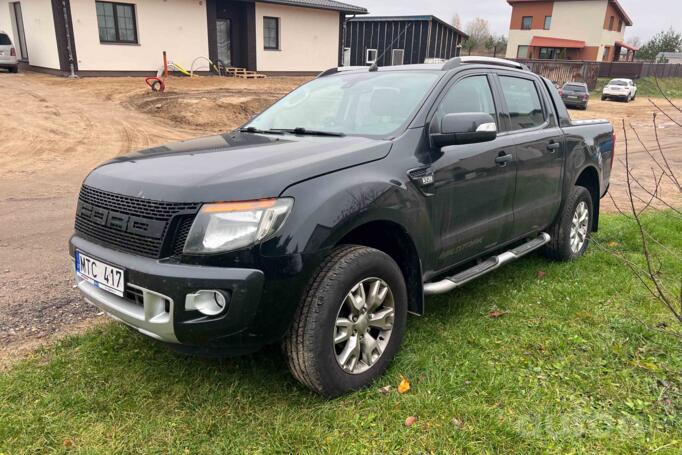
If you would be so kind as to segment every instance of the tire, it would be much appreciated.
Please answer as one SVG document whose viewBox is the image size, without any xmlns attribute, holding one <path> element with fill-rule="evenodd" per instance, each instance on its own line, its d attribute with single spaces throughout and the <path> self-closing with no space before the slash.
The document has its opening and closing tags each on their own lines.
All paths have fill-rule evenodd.
<svg viewBox="0 0 682 455">
<path fill-rule="evenodd" d="M 14 74 L 18 73 L 18 67 L 11 67 L 8 69 L 10 73 L 14 73 Z"/>
<path fill-rule="evenodd" d="M 557 219 L 548 231 L 551 239 L 544 249 L 545 256 L 552 260 L 563 261 L 569 261 L 574 260 L 582 256 L 588 247 L 594 219 L 594 212 L 591 194 L 586 188 L 579 186 L 575 186 L 569 196 Z M 584 225 L 580 224 L 580 232 L 584 233 L 576 238 L 582 238 L 582 244 L 572 242 L 574 217 L 578 212 L 578 208 L 582 203 L 586 211 L 587 219 Z"/>
<path fill-rule="evenodd" d="M 283 342 L 283 349 L 292 375 L 303 384 L 319 394 L 329 398 L 366 387 L 384 372 L 399 349 L 405 329 L 407 316 L 407 291 L 401 270 L 392 258 L 379 250 L 361 246 L 348 245 L 335 248 L 315 274 L 295 314 L 292 324 Z M 383 293 L 382 282 L 389 288 L 373 315 L 388 314 L 392 303 L 393 317 L 387 316 L 384 322 L 386 327 L 390 326 L 390 333 L 368 324 L 370 311 L 353 313 L 353 307 L 348 296 L 355 290 L 354 297 L 360 294 L 359 285 L 369 297 L 369 288 L 378 282 L 377 288 Z M 350 349 L 357 341 L 365 344 L 368 337 L 381 345 L 383 353 L 363 345 L 361 351 Z M 347 352 L 355 352 L 356 357 L 344 355 Z M 354 314 L 359 314 L 357 322 L 353 323 Z M 335 338 L 344 339 L 345 341 L 336 342 Z M 342 366 L 343 359 L 350 360 Z M 361 341 L 360 333 L 365 334 Z"/>
<path fill-rule="evenodd" d="M 601 96 L 601 100 L 604 101 L 608 100 L 607 99 L 607 97 L 605 96 Z"/>
</svg>

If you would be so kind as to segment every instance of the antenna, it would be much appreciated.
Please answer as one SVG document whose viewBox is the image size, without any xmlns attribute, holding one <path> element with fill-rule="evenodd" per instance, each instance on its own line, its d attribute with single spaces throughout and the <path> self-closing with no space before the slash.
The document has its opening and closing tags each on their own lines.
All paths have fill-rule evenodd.
<svg viewBox="0 0 682 455">
<path fill-rule="evenodd" d="M 378 70 L 378 66 L 376 62 L 377 62 L 383 57 L 390 47 L 392 49 L 394 44 L 398 40 L 405 34 L 412 25 L 412 23 L 408 23 L 403 31 L 390 43 L 389 47 L 386 47 L 385 48 L 381 54 L 376 58 L 374 62 L 370 67 L 369 71 L 376 71 Z"/>
</svg>

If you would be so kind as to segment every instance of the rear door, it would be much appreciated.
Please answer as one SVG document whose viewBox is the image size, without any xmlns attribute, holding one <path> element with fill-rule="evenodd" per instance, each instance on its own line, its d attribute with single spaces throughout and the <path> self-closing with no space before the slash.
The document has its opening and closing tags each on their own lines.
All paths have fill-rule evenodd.
<svg viewBox="0 0 682 455">
<path fill-rule="evenodd" d="M 493 141 L 473 144 L 447 146 L 431 152 L 433 159 L 433 196 L 428 199 L 431 218 L 439 239 L 438 262 L 440 268 L 445 268 L 469 259 L 487 250 L 493 249 L 508 239 L 513 220 L 513 200 L 516 169 L 512 154 L 513 142 L 511 137 L 502 136 Z M 481 112 L 491 114 L 500 129 L 499 112 L 493 93 L 492 76 L 487 71 L 460 73 L 450 83 L 441 95 L 430 123 L 432 128 L 438 128 L 442 117 L 449 113 Z"/>
<path fill-rule="evenodd" d="M 512 237 L 519 238 L 546 228 L 551 224 L 558 211 L 561 201 L 561 190 L 565 149 L 563 132 L 559 127 L 554 108 L 548 98 L 546 89 L 539 79 L 533 75 L 514 72 L 498 71 L 498 78 L 504 112 L 509 126 L 509 135 L 514 141 L 513 151 L 516 163 L 516 183 L 514 199 L 514 223 Z"/>
</svg>

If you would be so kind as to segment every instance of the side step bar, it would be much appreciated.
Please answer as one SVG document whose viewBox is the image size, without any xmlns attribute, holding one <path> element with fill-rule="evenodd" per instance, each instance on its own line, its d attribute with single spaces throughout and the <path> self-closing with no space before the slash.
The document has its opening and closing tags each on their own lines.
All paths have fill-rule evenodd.
<svg viewBox="0 0 682 455">
<path fill-rule="evenodd" d="M 424 294 L 429 295 L 442 294 L 461 286 L 470 281 L 496 269 L 505 264 L 521 257 L 539 248 L 548 243 L 551 239 L 550 235 L 546 233 L 541 233 L 538 237 L 523 244 L 515 248 L 488 259 L 472 267 L 457 274 L 437 282 L 433 282 L 424 284 Z"/>
</svg>

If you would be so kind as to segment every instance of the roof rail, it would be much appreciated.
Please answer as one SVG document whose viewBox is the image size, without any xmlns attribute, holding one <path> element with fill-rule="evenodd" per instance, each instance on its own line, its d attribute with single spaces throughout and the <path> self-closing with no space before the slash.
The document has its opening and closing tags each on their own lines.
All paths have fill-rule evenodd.
<svg viewBox="0 0 682 455">
<path fill-rule="evenodd" d="M 448 70 L 456 68 L 463 64 L 483 64 L 503 66 L 517 69 L 530 70 L 526 65 L 510 60 L 498 58 L 481 56 L 464 56 L 462 57 L 456 57 L 449 60 L 443 65 L 443 70 Z"/>
<path fill-rule="evenodd" d="M 371 67 L 367 66 L 345 66 L 343 67 L 333 67 L 323 71 L 316 76 L 318 78 L 334 74 L 341 72 L 357 70 L 370 70 Z"/>
</svg>

